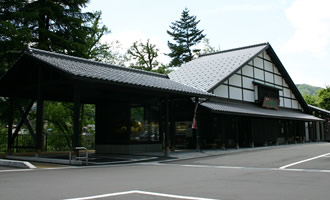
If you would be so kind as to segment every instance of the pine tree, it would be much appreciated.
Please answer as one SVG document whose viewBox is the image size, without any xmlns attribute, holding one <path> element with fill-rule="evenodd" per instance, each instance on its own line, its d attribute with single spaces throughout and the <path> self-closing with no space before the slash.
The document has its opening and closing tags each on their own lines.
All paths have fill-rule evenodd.
<svg viewBox="0 0 330 200">
<path fill-rule="evenodd" d="M 181 17 L 179 21 L 172 22 L 172 25 L 170 25 L 171 31 L 166 31 L 173 39 L 176 43 L 172 43 L 168 41 L 168 45 L 171 51 L 172 52 L 168 54 L 172 59 L 169 65 L 172 66 L 179 66 L 184 63 L 191 61 L 193 58 L 193 53 L 199 50 L 192 47 L 196 45 L 207 35 L 203 34 L 203 30 L 198 30 L 197 26 L 200 20 L 196 20 L 196 16 L 189 16 L 189 11 L 186 7 L 182 12 Z"/>
<path fill-rule="evenodd" d="M 40 49 L 87 58 L 91 58 L 96 57 L 95 53 L 106 52 L 101 50 L 106 48 L 99 43 L 100 37 L 108 31 L 105 26 L 99 27 L 99 23 L 101 12 L 89 13 L 91 12 L 82 12 L 81 9 L 86 6 L 88 0 L 77 0 L 73 1 L 61 0 L 0 0 L 0 71 L 0 75 L 6 72 L 9 66 L 11 66 L 27 46 L 31 46 Z"/>
</svg>

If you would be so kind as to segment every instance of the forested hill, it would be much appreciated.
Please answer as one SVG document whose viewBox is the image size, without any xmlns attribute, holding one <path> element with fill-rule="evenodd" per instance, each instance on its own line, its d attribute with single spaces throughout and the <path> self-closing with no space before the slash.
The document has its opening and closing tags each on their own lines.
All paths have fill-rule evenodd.
<svg viewBox="0 0 330 200">
<path fill-rule="evenodd" d="M 296 85 L 298 89 L 302 95 L 306 94 L 307 95 L 317 95 L 319 90 L 324 88 L 309 85 L 307 84 L 296 84 Z"/>
</svg>

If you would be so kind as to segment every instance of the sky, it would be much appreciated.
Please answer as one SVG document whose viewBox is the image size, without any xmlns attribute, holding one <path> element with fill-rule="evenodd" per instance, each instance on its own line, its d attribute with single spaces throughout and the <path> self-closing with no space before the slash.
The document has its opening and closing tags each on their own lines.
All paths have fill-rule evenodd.
<svg viewBox="0 0 330 200">
<path fill-rule="evenodd" d="M 121 43 L 123 49 L 127 49 L 137 40 L 145 41 L 148 39 L 160 49 L 159 61 L 166 64 L 170 61 L 169 57 L 163 54 L 170 52 L 166 43 L 172 39 L 166 32 L 173 21 L 180 20 L 182 11 L 188 7 L 190 15 L 195 15 L 200 22 L 197 27 L 203 30 L 211 45 L 217 49 L 223 50 L 267 42 L 269 42 L 291 77 L 296 84 L 308 84 L 321 87 L 330 86 L 330 0 L 324 0 L 230 0 L 133 0 L 91 0 L 83 11 L 102 11 L 102 23 L 110 29 L 111 33 L 104 36 L 102 40 L 106 42 L 117 40 Z"/>
</svg>

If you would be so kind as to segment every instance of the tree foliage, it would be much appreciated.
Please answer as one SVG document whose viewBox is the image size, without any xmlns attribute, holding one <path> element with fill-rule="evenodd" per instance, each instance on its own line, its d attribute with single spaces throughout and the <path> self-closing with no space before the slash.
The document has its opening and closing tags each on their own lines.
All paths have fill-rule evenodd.
<svg viewBox="0 0 330 200">
<path fill-rule="evenodd" d="M 132 45 L 128 50 L 127 52 L 128 56 L 128 60 L 131 60 L 130 67 L 135 68 L 142 69 L 147 71 L 151 71 L 155 69 L 159 66 L 159 62 L 157 61 L 158 53 L 159 49 L 155 45 L 151 43 L 149 39 L 148 39 L 146 43 L 144 43 L 141 41 L 135 41 Z"/>
<path fill-rule="evenodd" d="M 100 40 L 103 35 L 109 32 L 106 26 L 100 26 L 101 12 L 82 12 L 81 9 L 86 6 L 88 0 L 77 0 L 73 1 L 61 0 L 33 0 L 35 1 L 25 0 L 20 1 L 14 0 L 0 0 L 0 7 L 1 11 L 0 18 L 0 43 L 1 47 L 0 54 L 1 73 L 7 72 L 8 67 L 12 65 L 22 51 L 29 46 L 45 50 L 96 60 L 100 60 L 104 57 L 109 57 L 109 51 L 111 46 L 101 43 Z"/>
<path fill-rule="evenodd" d="M 171 29 L 166 32 L 171 36 L 175 43 L 172 43 L 168 41 L 168 45 L 171 51 L 172 52 L 168 54 L 172 59 L 169 66 L 179 66 L 184 63 L 191 61 L 193 58 L 194 51 L 195 52 L 201 51 L 197 49 L 193 49 L 194 46 L 201 42 L 202 39 L 206 36 L 203 32 L 203 30 L 198 30 L 197 26 L 200 20 L 196 20 L 196 16 L 189 16 L 189 11 L 186 7 L 182 12 L 180 20 L 171 23 L 170 28 Z"/>
<path fill-rule="evenodd" d="M 326 88 L 325 89 L 321 89 L 318 94 L 319 104 L 320 107 L 322 108 L 330 111 L 330 86 L 326 86 Z"/>
</svg>

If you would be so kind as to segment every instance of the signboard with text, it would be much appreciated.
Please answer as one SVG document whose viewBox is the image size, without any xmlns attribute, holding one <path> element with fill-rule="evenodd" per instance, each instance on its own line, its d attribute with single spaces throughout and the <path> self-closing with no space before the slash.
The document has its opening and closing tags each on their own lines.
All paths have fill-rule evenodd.
<svg viewBox="0 0 330 200">
<path fill-rule="evenodd" d="M 268 97 L 264 97 L 263 103 L 262 106 L 263 107 L 277 110 L 278 109 L 279 109 L 280 100 L 275 98 Z"/>
</svg>

